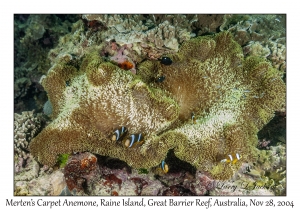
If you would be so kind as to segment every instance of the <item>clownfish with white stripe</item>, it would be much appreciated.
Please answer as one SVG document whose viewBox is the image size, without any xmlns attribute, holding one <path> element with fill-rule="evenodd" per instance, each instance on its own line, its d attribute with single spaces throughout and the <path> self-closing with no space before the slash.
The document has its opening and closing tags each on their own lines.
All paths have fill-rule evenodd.
<svg viewBox="0 0 300 210">
<path fill-rule="evenodd" d="M 126 127 L 122 126 L 122 127 L 114 131 L 114 132 L 111 138 L 112 141 L 121 141 L 124 136 L 126 135 L 127 131 L 128 131 Z"/>
<path fill-rule="evenodd" d="M 221 160 L 220 162 L 228 163 L 232 163 L 234 164 L 241 159 L 241 156 L 237 153 L 232 153 L 234 154 L 229 154 L 227 158 L 226 156 L 226 158 Z"/>
<path fill-rule="evenodd" d="M 129 148 L 133 147 L 140 146 L 144 143 L 144 138 L 142 134 L 141 133 L 139 134 L 134 134 L 130 135 L 130 137 L 125 141 L 124 145 Z"/>
<path fill-rule="evenodd" d="M 158 166 L 154 168 L 153 173 L 154 171 L 154 174 L 161 176 L 163 176 L 167 174 L 169 170 L 169 168 L 168 164 L 166 164 L 165 160 L 162 160 L 162 161 Z"/>
<path fill-rule="evenodd" d="M 163 160 L 161 163 L 160 167 L 164 173 L 168 173 L 169 169 L 169 168 L 165 161 Z"/>
</svg>

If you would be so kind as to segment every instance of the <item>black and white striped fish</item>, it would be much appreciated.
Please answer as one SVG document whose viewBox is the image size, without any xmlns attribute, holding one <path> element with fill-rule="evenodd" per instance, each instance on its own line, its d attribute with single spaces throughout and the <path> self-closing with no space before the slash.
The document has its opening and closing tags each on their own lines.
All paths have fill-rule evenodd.
<svg viewBox="0 0 300 210">
<path fill-rule="evenodd" d="M 144 142 L 144 138 L 142 134 L 140 133 L 138 134 L 134 134 L 130 135 L 128 139 L 125 141 L 124 145 L 129 148 L 139 146 L 143 144 Z"/>
<path fill-rule="evenodd" d="M 114 131 L 114 132 L 111 139 L 114 141 L 121 141 L 126 134 L 128 130 L 127 129 L 126 127 L 122 126 L 122 127 Z"/>
<path fill-rule="evenodd" d="M 234 153 L 233 154 L 229 154 L 229 155 L 225 157 L 227 158 L 222 159 L 221 162 L 229 163 L 233 163 L 234 164 L 241 159 L 241 157 L 238 153 Z"/>
</svg>

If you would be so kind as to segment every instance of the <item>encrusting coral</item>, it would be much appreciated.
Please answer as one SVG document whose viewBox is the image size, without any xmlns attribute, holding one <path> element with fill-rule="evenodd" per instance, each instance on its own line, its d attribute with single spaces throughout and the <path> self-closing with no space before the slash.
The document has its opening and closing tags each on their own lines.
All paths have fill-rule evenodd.
<svg viewBox="0 0 300 210">
<path fill-rule="evenodd" d="M 227 179 L 231 177 L 241 163 L 254 159 L 257 142 L 257 132 L 272 119 L 275 110 L 281 109 L 285 102 L 285 85 L 281 78 L 282 74 L 263 59 L 251 56 L 245 59 L 241 48 L 232 38 L 230 32 L 223 32 L 214 36 L 197 37 L 183 43 L 178 53 L 169 56 L 174 62 L 170 65 L 164 65 L 157 61 L 144 61 L 137 68 L 137 76 L 103 60 L 97 51 L 86 55 L 79 69 L 65 62 L 55 64 L 50 70 L 42 82 L 53 108 L 52 116 L 53 120 L 30 144 L 30 151 L 43 164 L 54 165 L 59 154 L 88 151 L 99 154 L 121 159 L 134 168 L 149 168 L 159 165 L 171 148 L 177 157 L 193 165 L 201 171 L 206 171 L 215 179 Z M 138 148 L 125 148 L 123 144 L 111 140 L 112 131 L 126 125 L 129 134 L 142 133 L 146 142 Z M 236 164 L 220 162 L 232 153 L 238 153 L 242 157 Z M 166 79 L 162 82 L 154 82 L 153 78 L 163 75 Z M 196 117 L 195 121 L 190 120 L 192 114 Z"/>
</svg>

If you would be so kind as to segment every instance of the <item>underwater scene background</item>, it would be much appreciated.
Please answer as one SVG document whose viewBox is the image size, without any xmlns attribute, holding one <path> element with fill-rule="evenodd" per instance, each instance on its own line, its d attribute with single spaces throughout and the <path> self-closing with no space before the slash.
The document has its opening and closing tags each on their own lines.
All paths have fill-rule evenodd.
<svg viewBox="0 0 300 210">
<path fill-rule="evenodd" d="M 190 195 L 286 195 L 286 15 L 197 14 L 177 15 L 141 14 L 45 15 L 14 14 L 14 195 L 21 195 L 165 195 L 177 196 Z"/>
</svg>

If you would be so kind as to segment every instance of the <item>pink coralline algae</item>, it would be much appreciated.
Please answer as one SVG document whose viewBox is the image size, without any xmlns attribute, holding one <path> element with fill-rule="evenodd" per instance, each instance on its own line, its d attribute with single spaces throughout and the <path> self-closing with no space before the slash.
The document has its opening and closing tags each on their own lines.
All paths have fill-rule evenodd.
<svg viewBox="0 0 300 210">
<path fill-rule="evenodd" d="M 207 194 L 209 190 L 211 190 L 215 187 L 215 183 L 216 181 L 210 178 L 204 174 L 197 171 L 196 174 L 196 181 L 192 183 L 193 188 L 192 188 L 195 194 L 198 195 L 203 195 Z"/>
<path fill-rule="evenodd" d="M 101 166 L 99 173 L 98 180 L 93 183 L 87 187 L 87 191 L 89 195 L 105 195 L 118 196 L 147 195 L 159 195 L 160 191 L 163 186 L 159 181 L 152 178 L 153 174 L 152 173 L 148 174 L 138 174 L 138 170 L 128 171 L 127 168 L 122 166 L 115 169 L 105 166 Z M 112 161 L 110 164 L 114 164 Z"/>
<path fill-rule="evenodd" d="M 137 195 L 141 195 L 143 187 L 147 186 L 148 184 L 148 183 L 145 179 L 137 177 L 134 177 L 130 179 L 134 182 L 134 183 L 136 186 L 136 193 Z"/>
<path fill-rule="evenodd" d="M 132 45 L 131 44 L 125 45 L 120 48 L 119 49 L 116 43 L 117 42 L 111 42 L 111 48 L 114 52 L 115 50 L 115 55 L 111 57 L 110 56 L 110 61 L 114 62 L 121 68 L 125 70 L 132 70 L 130 71 L 134 74 L 136 74 L 136 71 L 135 64 L 131 58 L 126 55 L 127 50 L 126 52 L 125 50 L 132 47 Z"/>
</svg>

